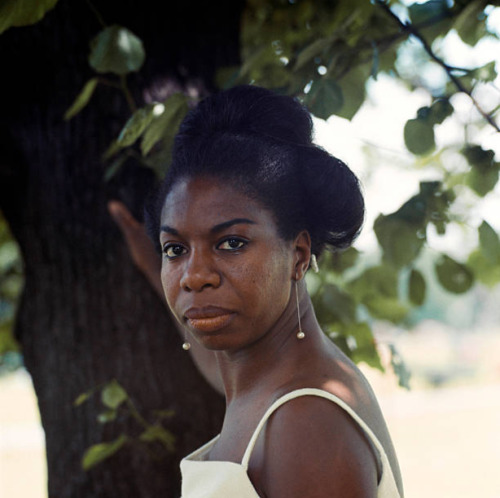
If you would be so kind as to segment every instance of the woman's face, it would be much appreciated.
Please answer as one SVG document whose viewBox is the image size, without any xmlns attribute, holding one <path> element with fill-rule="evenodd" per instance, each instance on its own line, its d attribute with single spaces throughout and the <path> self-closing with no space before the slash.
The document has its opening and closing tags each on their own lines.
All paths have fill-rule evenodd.
<svg viewBox="0 0 500 498">
<path fill-rule="evenodd" d="M 178 321 L 190 331 L 201 344 L 212 350 L 237 350 L 253 343 L 268 332 L 283 312 L 289 300 L 296 258 L 293 242 L 286 242 L 280 238 L 273 215 L 259 203 L 231 187 L 209 178 L 195 178 L 178 181 L 168 195 L 162 211 L 160 238 L 163 253 L 161 279 L 168 304 Z"/>
</svg>

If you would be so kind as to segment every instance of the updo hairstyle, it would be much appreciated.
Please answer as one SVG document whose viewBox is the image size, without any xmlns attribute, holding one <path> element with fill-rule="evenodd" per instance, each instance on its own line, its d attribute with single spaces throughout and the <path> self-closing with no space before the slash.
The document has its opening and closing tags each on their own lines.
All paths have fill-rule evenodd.
<svg viewBox="0 0 500 498">
<path fill-rule="evenodd" d="M 364 218 L 364 204 L 358 179 L 344 163 L 312 143 L 312 119 L 307 110 L 295 99 L 255 86 L 238 86 L 206 98 L 186 116 L 175 139 L 172 164 L 155 198 L 146 211 L 146 219 L 152 239 L 158 244 L 161 211 L 167 196 L 177 182 L 184 179 L 202 176 L 220 180 L 259 202 L 273 213 L 279 234 L 285 240 L 292 240 L 304 229 L 311 235 L 313 255 L 319 256 L 325 247 L 335 250 L 347 248 L 359 233 Z"/>
</svg>

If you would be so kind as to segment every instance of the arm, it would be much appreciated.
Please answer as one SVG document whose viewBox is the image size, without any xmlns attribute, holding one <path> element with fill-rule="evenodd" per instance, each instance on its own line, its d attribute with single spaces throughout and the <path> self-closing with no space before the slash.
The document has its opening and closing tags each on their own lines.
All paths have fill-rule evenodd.
<svg viewBox="0 0 500 498">
<path fill-rule="evenodd" d="M 377 494 L 377 468 L 376 457 L 361 428 L 338 406 L 327 400 L 307 396 L 295 399 L 285 404 L 272 415 L 262 438 L 259 451 L 255 451 L 255 461 L 250 461 L 250 475 L 256 486 L 270 498 L 375 498 Z"/>
<path fill-rule="evenodd" d="M 110 201 L 107 206 L 111 216 L 120 229 L 126 241 L 132 260 L 164 302 L 165 300 L 160 276 L 161 266 L 161 259 L 156 251 L 152 242 L 147 235 L 143 224 L 136 220 L 124 204 L 118 201 Z M 219 373 L 215 354 L 207 350 L 193 341 L 192 346 L 189 352 L 199 370 L 212 387 L 220 393 L 224 394 L 222 383 Z M 175 320 L 173 321 L 180 335 L 183 336 L 183 331 L 179 323 Z"/>
</svg>

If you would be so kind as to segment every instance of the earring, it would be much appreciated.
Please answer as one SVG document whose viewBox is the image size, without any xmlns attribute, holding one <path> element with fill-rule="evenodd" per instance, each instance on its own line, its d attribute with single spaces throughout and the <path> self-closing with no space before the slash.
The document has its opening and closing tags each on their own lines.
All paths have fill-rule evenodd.
<svg viewBox="0 0 500 498">
<path fill-rule="evenodd" d="M 298 316 L 299 330 L 296 335 L 297 339 L 301 340 L 305 338 L 305 334 L 302 330 L 301 323 L 301 319 L 299 302 L 298 293 L 298 282 L 299 281 L 295 280 L 295 290 L 296 296 L 297 310 Z"/>
<path fill-rule="evenodd" d="M 312 269 L 315 273 L 319 273 L 319 269 L 316 256 L 315 254 L 312 254 L 310 261 L 310 264 Z"/>
<path fill-rule="evenodd" d="M 190 350 L 191 346 L 191 343 L 187 340 L 186 336 L 187 332 L 185 332 L 184 337 L 184 341 L 182 345 L 183 350 L 187 351 Z"/>
</svg>

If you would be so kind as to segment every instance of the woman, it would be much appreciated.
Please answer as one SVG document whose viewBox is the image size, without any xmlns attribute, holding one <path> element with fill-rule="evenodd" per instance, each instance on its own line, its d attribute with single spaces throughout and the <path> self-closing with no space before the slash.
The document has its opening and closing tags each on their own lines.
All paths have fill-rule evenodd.
<svg viewBox="0 0 500 498">
<path fill-rule="evenodd" d="M 181 462 L 183 498 L 248 498 L 399 497 L 404 495 L 396 456 L 382 415 L 370 386 L 355 365 L 324 335 L 319 326 L 304 282 L 305 272 L 326 247 L 334 251 L 348 247 L 359 232 L 363 219 L 364 205 L 358 182 L 348 167 L 312 143 L 312 122 L 309 114 L 296 100 L 256 87 L 241 86 L 207 98 L 186 117 L 175 140 L 172 166 L 149 213 L 149 227 L 163 254 L 161 280 L 168 305 L 185 334 L 184 349 L 191 349 L 199 366 L 214 385 L 221 381 L 226 398 L 226 414 L 220 435 Z"/>
</svg>

